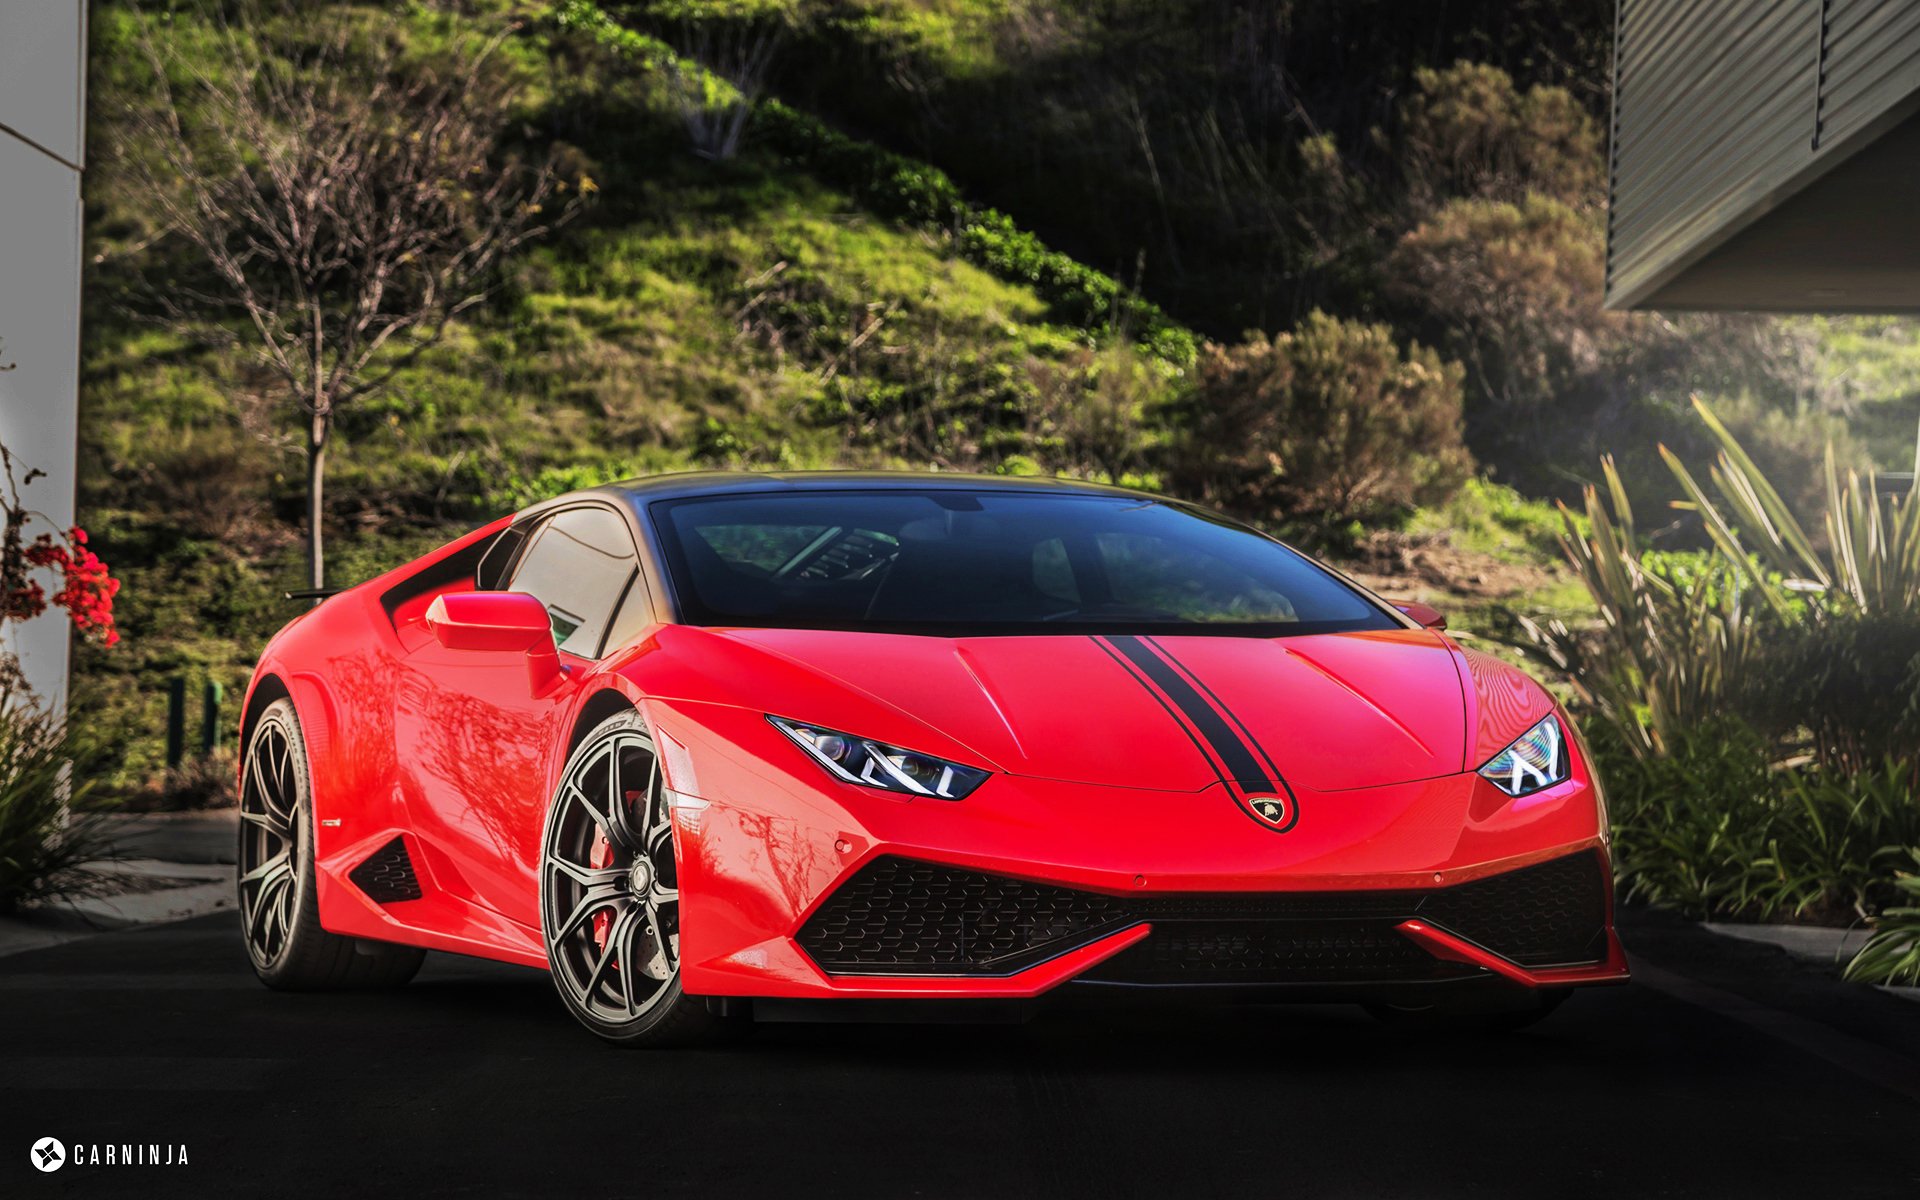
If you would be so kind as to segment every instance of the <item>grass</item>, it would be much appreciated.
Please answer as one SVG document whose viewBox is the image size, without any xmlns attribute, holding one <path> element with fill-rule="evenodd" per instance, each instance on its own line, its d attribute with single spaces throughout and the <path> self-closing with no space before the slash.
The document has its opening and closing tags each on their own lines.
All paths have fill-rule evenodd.
<svg viewBox="0 0 1920 1200">
<path fill-rule="evenodd" d="M 1060 314 L 1032 284 L 983 267 L 959 230 L 941 230 L 873 207 L 783 148 L 753 141 L 738 159 L 720 164 L 695 158 L 655 71 L 538 19 L 509 50 L 526 83 L 529 128 L 560 146 L 601 188 L 586 217 L 519 261 L 501 295 L 399 378 L 389 392 L 342 413 L 329 482 L 331 579 L 346 584 L 389 568 L 499 513 L 569 488 L 641 473 L 695 467 L 959 466 L 1054 473 L 1064 466 L 1026 416 L 1037 387 L 1072 378 L 1088 354 L 1142 354 Z M 126 584 L 118 603 L 123 645 L 78 653 L 74 713 L 109 747 L 102 782 L 122 795 L 161 776 L 166 679 L 184 675 L 196 704 L 203 679 L 227 688 L 229 736 L 256 650 L 296 609 L 279 594 L 302 581 L 296 527 L 304 487 L 297 414 L 241 344 L 222 346 L 215 330 L 157 320 L 142 279 L 185 268 L 152 245 L 115 155 L 102 153 L 86 179 L 90 242 L 82 368 L 82 519 Z M 214 66 L 214 42 L 187 12 L 162 20 L 110 2 L 96 23 L 92 131 L 97 144 L 113 144 L 116 107 L 145 102 L 131 44 L 143 26 Z M 475 17 L 406 9 L 385 26 L 426 52 L 507 6 L 481 3 Z"/>
<path fill-rule="evenodd" d="M 1447 503 L 1415 512 L 1408 521 L 1407 530 L 1412 535 L 1446 535 L 1458 548 L 1508 562 L 1540 565 L 1557 564 L 1561 559 L 1559 540 L 1565 528 L 1560 511 L 1550 503 L 1527 498 L 1510 487 L 1482 478 L 1472 479 Z"/>
<path fill-rule="evenodd" d="M 1894 470 L 1912 471 L 1915 430 L 1920 423 L 1920 331 L 1911 320 L 1891 317 L 1799 317 L 1816 339 L 1825 383 L 1848 413 L 1851 431 L 1865 443 L 1874 461 Z"/>
</svg>

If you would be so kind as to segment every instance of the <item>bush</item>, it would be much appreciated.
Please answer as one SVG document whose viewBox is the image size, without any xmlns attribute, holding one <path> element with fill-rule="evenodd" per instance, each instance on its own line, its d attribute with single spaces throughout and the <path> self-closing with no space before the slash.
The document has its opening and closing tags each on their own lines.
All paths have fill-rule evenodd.
<svg viewBox="0 0 1920 1200">
<path fill-rule="evenodd" d="M 1604 231 L 1596 217 L 1545 195 L 1529 194 L 1515 201 L 1474 197 L 1450 201 L 1402 238 L 1387 263 L 1389 294 L 1431 316 L 1434 328 L 1449 330 L 1449 349 L 1471 365 L 1477 391 L 1483 392 L 1491 442 L 1509 443 L 1536 439 L 1542 423 L 1564 419 L 1552 404 L 1572 390 L 1576 377 L 1603 367 L 1625 335 L 1626 319 L 1601 310 L 1605 249 Z"/>
<path fill-rule="evenodd" d="M 1402 355 L 1386 326 L 1350 323 L 1316 312 L 1298 330 L 1270 337 L 1254 335 L 1238 347 L 1207 346 L 1191 397 L 1191 430 L 1175 471 L 1175 487 L 1253 519 L 1309 518 L 1329 527 L 1356 518 L 1377 518 L 1448 498 L 1470 474 L 1472 463 L 1461 441 L 1461 370 L 1416 344 Z"/>
<path fill-rule="evenodd" d="M 1920 612 L 1861 615 L 1843 611 L 1828 614 L 1818 621 L 1791 623 L 1771 636 L 1757 656 L 1752 675 L 1754 686 L 1742 689 L 1741 705 L 1757 726 L 1785 745 L 1794 745 L 1803 738 L 1816 760 L 1836 770 L 1856 772 L 1893 757 L 1920 767 Z M 1920 782 L 1910 769 L 1908 783 Z"/>
<path fill-rule="evenodd" d="M 1632 506 L 1612 461 L 1602 462 L 1607 496 L 1589 487 L 1583 524 L 1566 512 L 1563 548 L 1602 616 L 1592 633 L 1526 622 L 1536 652 L 1569 674 L 1594 722 L 1589 729 L 1608 784 L 1623 894 L 1701 916 L 1855 923 L 1885 914 L 1889 921 L 1861 973 L 1909 971 L 1911 911 L 1893 915 L 1906 882 L 1896 882 L 1896 867 L 1920 841 L 1920 492 L 1884 498 L 1869 480 L 1841 476 L 1829 450 L 1822 540 L 1810 536 L 1779 491 L 1710 408 L 1699 404 L 1698 413 L 1720 450 L 1706 490 L 1673 452 L 1661 450 L 1712 550 L 1694 554 L 1653 553 L 1635 527 Z"/>
<path fill-rule="evenodd" d="M 1584 702 L 1613 727 L 1621 743 L 1640 754 L 1661 753 L 1679 732 L 1727 713 L 1745 715 L 1766 732 L 1782 755 L 1810 745 L 1824 766 L 1846 773 L 1868 770 L 1888 755 L 1920 765 L 1920 541 L 1920 490 L 1899 498 L 1882 497 L 1869 479 L 1841 475 L 1829 449 L 1822 545 L 1807 532 L 1791 506 L 1712 410 L 1696 400 L 1697 414 L 1720 448 L 1707 491 L 1672 451 L 1660 450 L 1713 551 L 1702 560 L 1657 555 L 1640 533 L 1621 477 L 1610 458 L 1601 464 L 1607 489 L 1586 488 L 1584 523 L 1567 512 L 1563 549 L 1603 618 L 1591 636 L 1524 621 L 1536 653 L 1571 677 Z"/>
<path fill-rule="evenodd" d="M 1647 756 L 1620 742 L 1615 729 L 1604 725 L 1587 729 L 1604 780 L 1612 825 L 1614 866 L 1623 900 L 1669 907 L 1698 918 L 1744 906 L 1753 878 L 1768 784 L 1765 754 L 1757 738 L 1736 722 L 1717 722 L 1690 729 L 1672 739 L 1661 756 Z"/>
<path fill-rule="evenodd" d="M 1507 73 L 1493 66 L 1460 61 L 1444 69 L 1421 68 L 1415 71 L 1415 94 L 1403 108 L 1402 159 L 1410 202 L 1429 208 L 1445 197 L 1473 196 L 1518 201 L 1533 192 L 1584 208 L 1597 205 L 1603 196 L 1604 149 L 1600 126 L 1577 99 L 1561 87 L 1536 86 L 1522 93 Z"/>
<path fill-rule="evenodd" d="M 70 769 L 75 749 L 60 718 L 15 694 L 0 711 L 0 914 L 9 913 L 26 903 L 88 891 L 97 881 L 84 865 L 103 856 L 104 846 L 95 817 L 70 811 L 70 805 L 84 800 L 90 784 L 84 769 Z"/>
<path fill-rule="evenodd" d="M 1583 515 L 1563 508 L 1562 549 L 1601 618 L 1594 627 L 1576 631 L 1557 620 L 1542 625 L 1522 615 L 1518 621 L 1529 637 L 1519 648 L 1572 684 L 1584 711 L 1604 724 L 1614 745 L 1637 758 L 1673 753 L 1687 732 L 1710 724 L 1724 714 L 1737 682 L 1755 678 L 1751 666 L 1773 625 L 1769 608 L 1753 598 L 1740 569 L 1715 556 L 1704 558 L 1666 556 L 1650 551 L 1637 526 L 1633 508 L 1613 462 L 1601 464 L 1607 490 L 1587 487 Z"/>
<path fill-rule="evenodd" d="M 1911 986 L 1920 985 L 1920 874 L 1901 873 L 1895 883 L 1909 903 L 1885 909 L 1875 921 L 1875 932 L 1845 969 L 1845 978 L 1867 982 Z M 1920 865 L 1920 851 L 1914 851 L 1914 862 Z"/>
<path fill-rule="evenodd" d="M 1909 846 L 1920 845 L 1920 808 L 1910 793 L 1906 765 L 1895 759 L 1853 775 L 1810 766 L 1770 767 L 1764 740 L 1735 718 L 1721 718 L 1686 729 L 1658 756 L 1635 756 L 1612 742 L 1609 730 L 1593 738 L 1605 777 L 1613 828 L 1615 863 L 1624 898 L 1669 907 L 1695 917 L 1758 920 L 1785 919 L 1847 925 L 1866 919 L 1898 900 L 1893 870 Z"/>
<path fill-rule="evenodd" d="M 169 769 L 128 796 L 119 807 L 124 811 L 157 812 L 192 811 L 235 807 L 239 803 L 236 760 L 232 752 L 227 751 L 189 760 Z"/>
</svg>

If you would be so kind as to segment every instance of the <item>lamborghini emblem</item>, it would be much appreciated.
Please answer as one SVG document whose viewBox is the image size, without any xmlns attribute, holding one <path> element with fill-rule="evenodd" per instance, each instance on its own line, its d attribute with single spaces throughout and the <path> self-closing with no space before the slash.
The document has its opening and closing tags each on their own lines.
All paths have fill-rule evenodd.
<svg viewBox="0 0 1920 1200">
<path fill-rule="evenodd" d="M 1247 803 L 1254 815 L 1260 819 L 1277 828 L 1285 827 L 1290 821 L 1290 809 L 1285 797 L 1275 795 L 1249 796 Z"/>
</svg>

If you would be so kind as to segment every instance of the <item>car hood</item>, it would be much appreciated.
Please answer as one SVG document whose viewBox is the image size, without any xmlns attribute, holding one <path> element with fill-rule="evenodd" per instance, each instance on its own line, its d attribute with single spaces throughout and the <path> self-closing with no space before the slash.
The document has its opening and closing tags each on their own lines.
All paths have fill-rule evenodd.
<svg viewBox="0 0 1920 1200">
<path fill-rule="evenodd" d="M 1435 777 L 1465 770 L 1466 713 L 1461 673 L 1451 644 L 1427 630 L 1401 630 L 1277 638 L 1206 636 L 1113 637 L 1078 635 L 957 638 L 817 630 L 728 630 L 715 636 L 756 649 L 906 714 L 974 752 L 986 765 L 1015 776 L 1191 792 L 1231 777 L 1246 783 L 1274 775 L 1317 792 L 1369 787 Z M 831 725 L 832 713 L 782 714 Z"/>
</svg>

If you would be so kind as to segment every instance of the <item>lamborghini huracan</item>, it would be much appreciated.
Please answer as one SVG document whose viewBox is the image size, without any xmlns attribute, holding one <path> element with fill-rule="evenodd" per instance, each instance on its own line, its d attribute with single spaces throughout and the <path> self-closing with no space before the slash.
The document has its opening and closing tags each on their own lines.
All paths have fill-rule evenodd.
<svg viewBox="0 0 1920 1200">
<path fill-rule="evenodd" d="M 593 1033 L 622 1044 L 681 1044 L 748 1021 L 893 1010 L 1019 1010 L 1070 998 L 1356 1001 L 1392 1023 L 1514 1027 L 1543 1016 L 1576 987 L 1627 979 L 1613 918 L 1606 810 L 1590 760 L 1565 712 L 1525 674 L 1455 642 L 1431 608 L 1391 604 L 1276 540 L 1201 508 L 1142 492 L 1051 480 L 859 473 L 687 473 L 581 490 L 496 521 L 406 566 L 327 598 L 293 620 L 263 651 L 243 710 L 238 888 L 245 949 L 271 988 L 313 989 L 403 984 L 431 948 L 548 969 L 565 1006 Z"/>
</svg>

